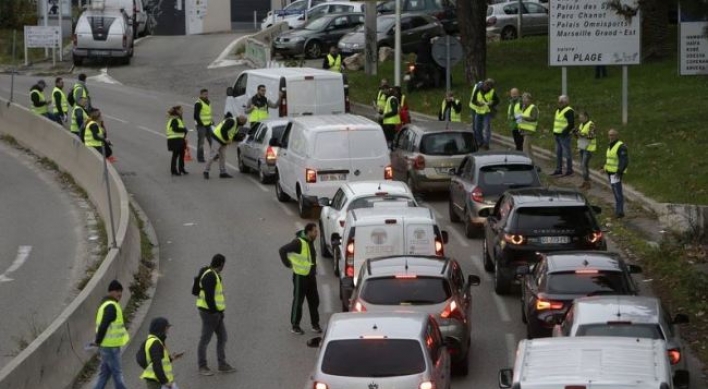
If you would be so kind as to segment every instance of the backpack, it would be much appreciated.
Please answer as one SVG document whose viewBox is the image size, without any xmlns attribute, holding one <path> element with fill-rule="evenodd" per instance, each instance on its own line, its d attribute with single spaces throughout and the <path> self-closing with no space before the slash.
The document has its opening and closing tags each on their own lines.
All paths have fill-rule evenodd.
<svg viewBox="0 0 708 389">
<path fill-rule="evenodd" d="M 71 91 L 68 95 L 67 98 L 67 102 L 68 102 L 70 106 L 74 106 L 76 102 L 75 103 L 74 95 L 74 91 L 73 87 Z"/>
<path fill-rule="evenodd" d="M 209 269 L 209 266 L 205 266 L 201 268 L 200 269 L 198 273 L 194 278 L 191 293 L 195 296 L 199 296 L 201 289 L 200 285 L 200 281 L 205 272 Z"/>
<path fill-rule="evenodd" d="M 146 369 L 148 365 L 145 347 L 147 341 L 144 341 L 139 348 L 137 352 L 135 357 L 137 363 L 141 368 Z"/>
</svg>

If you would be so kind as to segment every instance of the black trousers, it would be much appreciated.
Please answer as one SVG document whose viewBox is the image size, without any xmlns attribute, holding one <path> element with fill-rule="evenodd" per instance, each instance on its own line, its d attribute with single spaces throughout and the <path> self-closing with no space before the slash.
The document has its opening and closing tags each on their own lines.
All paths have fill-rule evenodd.
<svg viewBox="0 0 708 389">
<path fill-rule="evenodd" d="M 107 145 L 105 145 L 105 158 L 110 158 L 112 155 L 112 150 L 111 146 Z M 103 146 L 94 146 L 94 147 L 98 152 L 102 154 L 103 152 Z"/>
<path fill-rule="evenodd" d="M 185 156 L 185 148 L 181 149 L 172 151 L 171 162 L 171 172 L 173 173 L 184 172 L 185 170 L 184 162 Z"/>
<path fill-rule="evenodd" d="M 523 151 L 523 148 L 524 138 L 520 131 L 521 130 L 515 129 L 512 132 L 513 138 L 515 145 L 517 151 Z"/>
<path fill-rule="evenodd" d="M 387 142 L 390 144 L 393 140 L 395 136 L 396 132 L 396 125 L 392 124 L 384 124 L 383 126 L 382 124 L 383 131 Z"/>
<path fill-rule="evenodd" d="M 307 302 L 312 326 L 319 326 L 319 316 L 318 309 L 320 301 L 317 287 L 316 272 L 313 267 L 312 274 L 305 276 L 297 275 L 293 273 L 293 297 L 291 313 L 291 322 L 292 326 L 299 326 L 302 316 L 302 304 L 306 298 Z"/>
</svg>

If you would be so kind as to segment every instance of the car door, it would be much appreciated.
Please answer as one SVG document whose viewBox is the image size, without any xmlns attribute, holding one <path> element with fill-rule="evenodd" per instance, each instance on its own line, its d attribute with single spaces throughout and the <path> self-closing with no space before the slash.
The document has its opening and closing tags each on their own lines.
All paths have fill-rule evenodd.
<svg viewBox="0 0 708 389">
<path fill-rule="evenodd" d="M 523 15 L 523 19 L 525 34 L 544 35 L 548 33 L 548 10 L 539 4 L 528 2 L 524 3 L 525 11 Z"/>
<path fill-rule="evenodd" d="M 464 191 L 465 187 L 464 182 L 463 173 L 466 167 L 469 163 L 470 159 L 469 157 L 465 157 L 460 164 L 455 170 L 451 178 L 450 187 L 450 194 L 451 210 L 459 214 L 462 210 L 464 206 Z"/>
<path fill-rule="evenodd" d="M 265 164 L 265 153 L 264 151 L 268 145 L 271 136 L 272 130 L 269 125 L 264 124 L 260 126 L 260 130 L 256 133 L 254 141 L 251 146 L 251 156 L 254 169 L 258 169 L 260 164 Z"/>
<path fill-rule="evenodd" d="M 531 312 L 531 308 L 535 303 L 542 283 L 544 283 L 546 275 L 546 261 L 542 259 L 542 261 L 533 266 L 531 273 L 524 276 L 522 284 L 522 294 L 521 296 L 522 308 L 526 314 L 528 318 Z"/>
<path fill-rule="evenodd" d="M 405 180 L 407 172 L 407 162 L 405 159 L 405 153 L 408 146 L 408 134 L 412 131 L 408 128 L 404 128 L 396 134 L 392 143 L 391 162 L 393 173 L 393 178 L 397 180 Z"/>
<path fill-rule="evenodd" d="M 452 286 L 455 291 L 455 293 L 458 297 L 457 301 L 461 306 L 463 312 L 464 312 L 468 323 L 471 319 L 471 293 L 465 279 L 461 268 L 458 262 L 454 260 L 451 260 L 451 278 Z"/>
<path fill-rule="evenodd" d="M 463 172 L 461 176 L 461 181 L 463 188 L 461 195 L 460 203 L 463 208 L 469 204 L 471 198 L 471 194 L 476 186 L 476 179 L 477 181 L 476 173 L 478 169 L 474 158 L 469 158 L 469 162 L 467 163 Z"/>
<path fill-rule="evenodd" d="M 332 45 L 336 45 L 340 38 L 345 34 L 351 30 L 351 26 L 348 15 L 340 15 L 342 16 L 335 17 L 331 20 L 326 29 L 326 34 L 322 36 L 322 40 L 324 41 L 326 50 Z"/>
<path fill-rule="evenodd" d="M 495 254 L 500 243 L 500 237 L 503 232 L 504 225 L 508 218 L 512 205 L 512 200 L 510 196 L 503 196 L 496 205 L 492 214 L 488 219 L 486 225 L 486 243 L 493 263 L 497 260 Z"/>
<path fill-rule="evenodd" d="M 413 26 L 413 18 L 409 16 L 401 17 L 401 49 L 403 53 L 407 53 L 415 50 L 417 45 L 418 39 L 416 32 Z"/>
<path fill-rule="evenodd" d="M 331 246 L 331 236 L 333 232 L 337 230 L 334 224 L 338 222 L 338 218 L 343 210 L 343 207 L 347 200 L 347 196 L 341 188 L 339 188 L 332 199 L 329 207 L 325 207 L 322 211 L 323 217 L 323 236 L 325 237 L 327 246 Z"/>
<path fill-rule="evenodd" d="M 428 350 L 433 366 L 433 370 L 431 373 L 434 388 L 445 388 L 449 387 L 450 373 L 450 360 L 449 353 L 444 344 L 437 322 L 431 317 L 428 322 L 428 328 L 426 338 L 426 343 L 428 346 Z"/>
<path fill-rule="evenodd" d="M 280 186 L 287 194 L 291 193 L 289 189 L 289 182 L 292 175 L 292 165 L 290 147 L 290 139 L 292 135 L 293 123 L 289 122 L 280 140 L 280 146 L 276 163 L 278 174 L 278 179 Z"/>
<path fill-rule="evenodd" d="M 266 126 L 259 122 L 256 126 L 250 129 L 249 134 L 244 142 L 240 145 L 241 151 L 241 157 L 243 161 L 246 166 L 254 168 L 254 145 L 256 141 L 258 135 Z"/>
</svg>

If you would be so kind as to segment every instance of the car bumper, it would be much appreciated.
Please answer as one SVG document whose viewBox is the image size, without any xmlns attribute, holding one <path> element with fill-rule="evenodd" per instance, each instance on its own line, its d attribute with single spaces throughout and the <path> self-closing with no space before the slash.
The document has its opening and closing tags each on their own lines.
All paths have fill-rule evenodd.
<svg viewBox="0 0 708 389">
<path fill-rule="evenodd" d="M 129 55 L 129 50 L 125 49 L 85 49 L 75 48 L 71 51 L 74 57 L 101 58 L 120 58 L 125 57 Z"/>
<path fill-rule="evenodd" d="M 274 52 L 278 54 L 292 55 L 301 54 L 304 52 L 304 41 L 293 43 L 274 43 L 273 48 Z"/>
<path fill-rule="evenodd" d="M 422 191 L 449 191 L 450 185 L 450 175 L 442 175 L 436 172 L 426 172 L 425 170 L 419 173 L 413 173 L 412 177 L 415 183 L 416 189 Z"/>
<path fill-rule="evenodd" d="M 481 204 L 475 203 L 470 207 L 471 211 L 469 217 L 471 223 L 475 225 L 482 225 L 486 224 L 487 218 L 479 216 L 479 212 L 485 209 L 493 209 L 495 205 L 493 204 Z"/>
</svg>

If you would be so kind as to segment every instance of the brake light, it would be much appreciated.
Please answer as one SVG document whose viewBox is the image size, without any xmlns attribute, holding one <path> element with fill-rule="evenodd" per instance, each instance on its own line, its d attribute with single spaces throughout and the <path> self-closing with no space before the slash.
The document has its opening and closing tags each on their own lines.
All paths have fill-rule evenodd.
<svg viewBox="0 0 708 389">
<path fill-rule="evenodd" d="M 425 158 L 421 155 L 420 155 L 416 157 L 413 162 L 413 166 L 415 170 L 421 170 L 425 169 Z"/>
<path fill-rule="evenodd" d="M 384 179 L 387 180 L 392 180 L 393 178 L 393 176 L 392 167 L 389 165 L 384 168 Z"/>
<path fill-rule="evenodd" d="M 669 349 L 668 352 L 669 360 L 672 365 L 678 364 L 681 360 L 681 354 L 680 350 L 676 349 Z"/>
<path fill-rule="evenodd" d="M 279 110 L 279 117 L 286 117 L 288 114 L 287 98 L 287 94 L 283 87 L 282 89 L 283 95 L 281 99 L 280 100 L 280 104 L 278 108 Z"/>
<path fill-rule="evenodd" d="M 426 382 L 422 382 L 419 386 L 419 389 L 432 389 L 434 388 L 433 384 L 429 381 L 424 381 Z"/>
<path fill-rule="evenodd" d="M 356 301 L 353 305 L 352 311 L 355 312 L 366 312 L 366 309 L 364 305 L 358 300 L 356 300 Z"/>
<path fill-rule="evenodd" d="M 497 20 L 497 18 L 493 16 L 487 19 L 486 24 L 488 26 L 494 26 L 496 24 Z"/>
<path fill-rule="evenodd" d="M 596 269 L 580 269 L 575 271 L 576 274 L 598 274 L 598 270 Z"/>
<path fill-rule="evenodd" d="M 484 201 L 483 194 L 482 190 L 478 187 L 476 187 L 471 193 L 470 197 L 472 201 L 473 201 L 477 203 L 483 203 Z"/>
<path fill-rule="evenodd" d="M 417 277 L 417 275 L 413 274 L 414 275 L 405 274 L 401 274 L 399 275 L 395 275 L 395 278 L 398 279 L 416 279 Z"/>
<path fill-rule="evenodd" d="M 269 146 L 266 151 L 265 157 L 266 161 L 267 164 L 271 164 L 271 165 L 275 163 L 277 156 L 274 149 L 270 146 Z"/>
<path fill-rule="evenodd" d="M 595 244 L 600 242 L 602 240 L 603 236 L 603 232 L 601 231 L 595 231 L 591 233 L 587 236 L 587 239 L 590 244 L 591 243 Z"/>
<path fill-rule="evenodd" d="M 123 35 L 122 44 L 123 44 L 123 48 L 127 48 L 127 36 L 125 35 Z"/>
<path fill-rule="evenodd" d="M 465 321 L 464 315 L 457 304 L 453 299 L 445 308 L 440 315 L 443 319 L 456 319 L 461 321 Z"/>
<path fill-rule="evenodd" d="M 543 310 L 559 310 L 563 308 L 563 302 L 551 301 L 540 299 L 536 301 L 536 310 L 540 311 Z"/>
<path fill-rule="evenodd" d="M 310 169 L 306 169 L 306 182 L 309 183 L 316 183 L 317 181 L 317 177 L 316 170 Z"/>
<path fill-rule="evenodd" d="M 348 277 L 354 277 L 354 257 L 355 249 L 354 240 L 350 239 L 347 244 L 346 248 L 345 267 L 345 275 Z"/>
<path fill-rule="evenodd" d="M 415 66 L 414 64 L 410 64 L 408 67 L 408 71 L 409 73 L 413 73 L 415 70 Z"/>
<path fill-rule="evenodd" d="M 442 240 L 440 238 L 436 237 L 435 242 L 435 255 L 440 257 L 444 256 L 444 249 Z"/>
<path fill-rule="evenodd" d="M 76 47 L 77 45 L 77 36 L 78 35 L 74 34 L 72 36 L 72 41 L 74 46 Z"/>
<path fill-rule="evenodd" d="M 525 239 L 523 235 L 511 234 L 504 234 L 503 238 L 505 242 L 517 245 L 522 245 L 525 241 Z"/>
<path fill-rule="evenodd" d="M 328 386 L 324 383 L 316 381 L 315 381 L 313 385 L 313 389 L 328 389 Z"/>
</svg>

